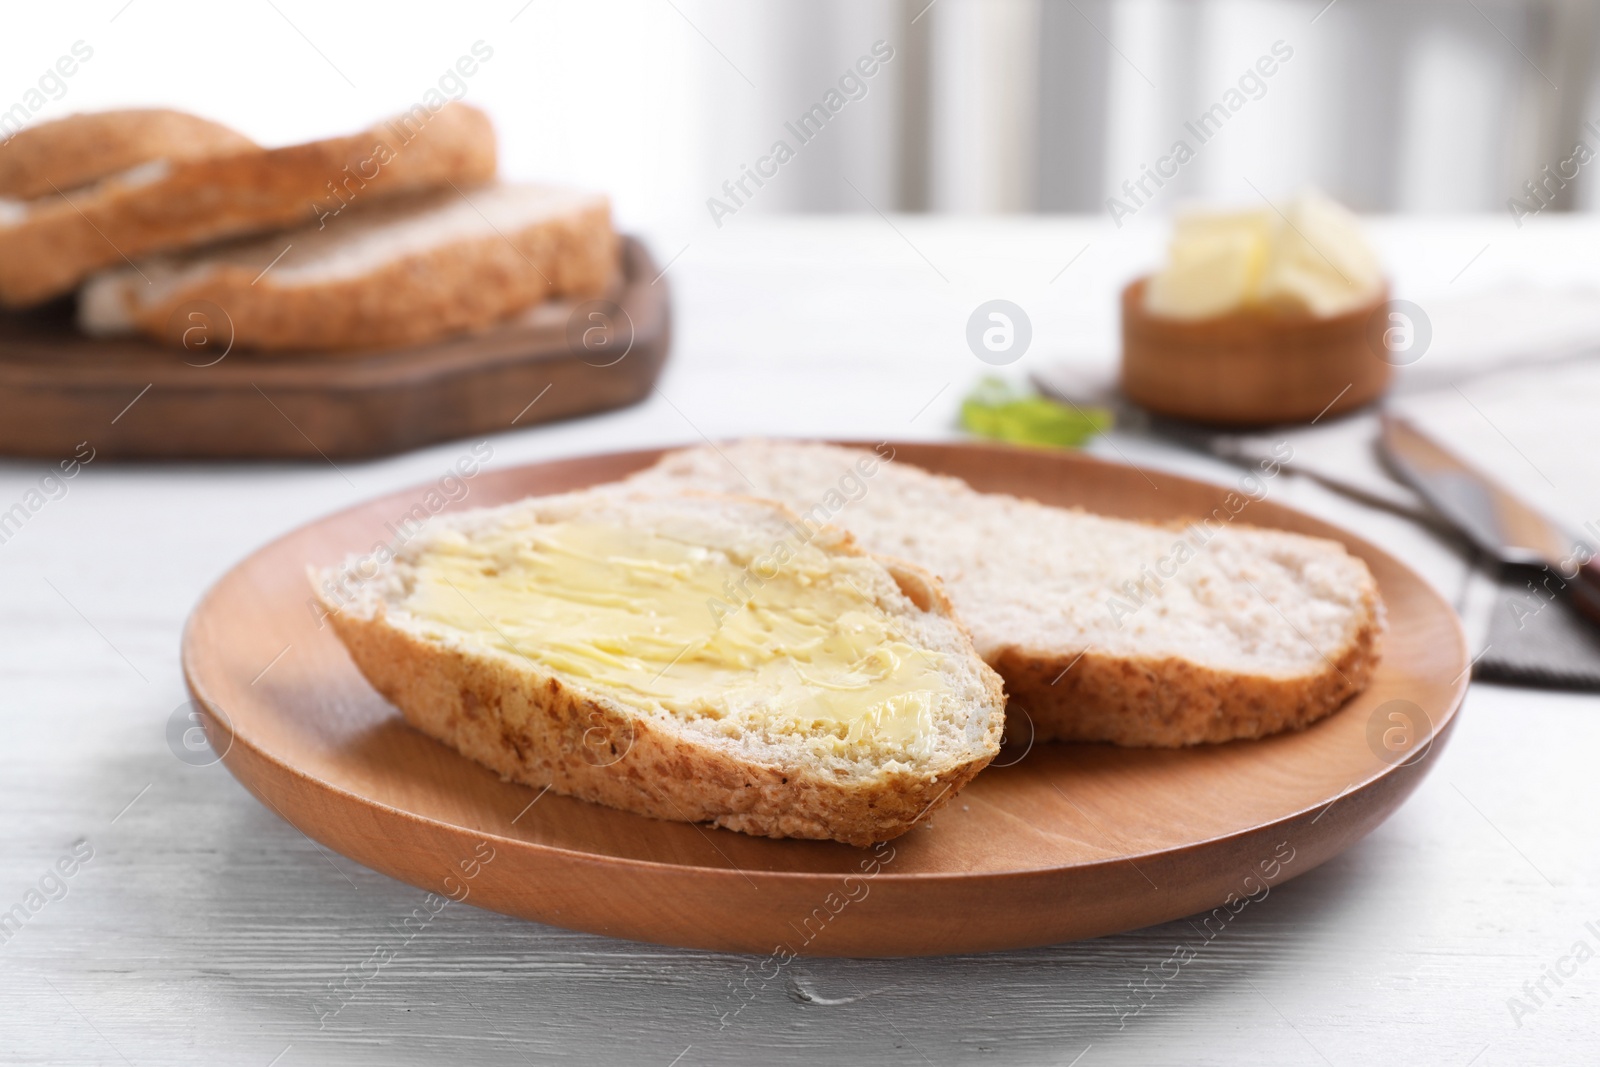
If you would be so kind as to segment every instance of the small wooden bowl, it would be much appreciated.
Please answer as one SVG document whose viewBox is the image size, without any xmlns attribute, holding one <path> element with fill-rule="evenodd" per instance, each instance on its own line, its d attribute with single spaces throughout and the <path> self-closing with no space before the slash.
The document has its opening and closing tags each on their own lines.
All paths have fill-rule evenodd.
<svg viewBox="0 0 1600 1067">
<path fill-rule="evenodd" d="M 1390 382 L 1393 367 L 1368 343 L 1369 322 L 1388 298 L 1387 288 L 1368 304 L 1334 317 L 1251 308 L 1204 320 L 1180 320 L 1151 315 L 1144 306 L 1146 277 L 1129 284 L 1122 293 L 1122 390 L 1131 400 L 1158 414 L 1209 424 L 1236 426 L 1302 422 L 1355 409 L 1378 398 Z"/>
</svg>

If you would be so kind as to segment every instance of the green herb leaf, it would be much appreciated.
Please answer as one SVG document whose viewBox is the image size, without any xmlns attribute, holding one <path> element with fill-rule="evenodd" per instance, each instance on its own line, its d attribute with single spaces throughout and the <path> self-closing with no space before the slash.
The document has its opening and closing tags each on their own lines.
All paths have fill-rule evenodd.
<svg viewBox="0 0 1600 1067">
<path fill-rule="evenodd" d="M 961 404 L 961 426 L 977 436 L 1013 443 L 1052 447 L 1077 448 L 1094 436 L 1110 429 L 1114 421 L 1111 412 L 1102 408 L 1082 408 L 1061 403 L 1035 393 L 1016 389 L 999 377 L 984 377 Z"/>
</svg>

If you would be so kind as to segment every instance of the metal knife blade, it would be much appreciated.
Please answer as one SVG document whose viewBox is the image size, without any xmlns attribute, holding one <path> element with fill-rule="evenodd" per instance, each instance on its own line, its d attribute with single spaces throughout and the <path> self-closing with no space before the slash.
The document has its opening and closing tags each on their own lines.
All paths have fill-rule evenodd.
<svg viewBox="0 0 1600 1067">
<path fill-rule="evenodd" d="M 1546 567 L 1572 592 L 1574 605 L 1600 623 L 1600 565 L 1591 546 L 1577 540 L 1527 502 L 1446 448 L 1401 416 L 1385 412 L 1381 417 L 1381 441 L 1386 454 L 1397 472 L 1480 549 L 1505 564 Z"/>
</svg>

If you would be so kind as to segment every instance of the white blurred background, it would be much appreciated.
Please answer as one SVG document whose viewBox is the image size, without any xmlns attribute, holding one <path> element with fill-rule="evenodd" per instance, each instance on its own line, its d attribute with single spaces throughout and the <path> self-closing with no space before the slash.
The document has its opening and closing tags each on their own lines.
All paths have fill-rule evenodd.
<svg viewBox="0 0 1600 1067">
<path fill-rule="evenodd" d="M 298 0 L 243 0 L 233 3 L 107 0 L 88 4 L 11 6 L 0 42 L 0 121 L 7 129 L 91 108 L 170 105 L 217 118 L 270 145 L 350 131 L 419 101 L 435 88 L 489 110 L 498 124 L 507 176 L 569 181 L 610 191 L 623 226 L 673 242 L 716 229 L 709 198 L 738 209 L 718 222 L 775 212 L 1097 212 L 1180 138 L 1199 144 L 1185 129 L 1278 42 L 1292 53 L 1175 177 L 1147 201 L 1154 216 L 1194 198 L 1245 203 L 1314 183 L 1363 212 L 1501 213 L 1547 165 L 1556 170 L 1581 140 L 1600 151 L 1595 56 L 1600 17 L 1592 0 L 954 0 L 509 0 L 464 4 L 335 4 Z M 785 127 L 838 86 L 841 76 L 881 40 L 894 54 L 806 145 Z M 784 139 L 796 156 L 736 205 L 723 188 Z M 1564 186 L 1546 184 L 1547 210 L 1594 210 L 1600 202 L 1592 163 Z M 41 78 L 80 41 L 93 52 L 70 78 Z M 494 53 L 469 79 L 450 71 L 480 41 Z"/>
</svg>

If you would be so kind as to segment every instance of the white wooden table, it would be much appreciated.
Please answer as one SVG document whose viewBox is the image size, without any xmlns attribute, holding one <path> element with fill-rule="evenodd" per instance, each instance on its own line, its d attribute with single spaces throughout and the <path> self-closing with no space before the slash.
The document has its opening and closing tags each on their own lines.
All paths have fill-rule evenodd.
<svg viewBox="0 0 1600 1067">
<path fill-rule="evenodd" d="M 800 960 L 722 1031 L 717 1018 L 745 962 L 734 956 L 627 943 L 545 927 L 464 907 L 448 909 L 321 1030 L 314 1006 L 419 903 L 422 893 L 325 851 L 252 799 L 220 766 L 189 767 L 168 749 L 167 722 L 185 700 L 176 657 L 183 619 L 205 586 L 250 549 L 307 520 L 366 497 L 437 477 L 467 441 L 375 463 L 139 466 L 95 461 L 0 548 L 0 909 L 41 904 L 0 946 L 0 1061 L 145 1064 L 472 1063 L 996 1063 L 1161 1064 L 1580 1063 L 1600 1060 L 1600 963 L 1565 959 L 1560 987 L 1544 975 L 1582 941 L 1599 950 L 1600 698 L 1474 685 L 1453 739 L 1414 798 L 1367 840 L 1249 909 L 1138 1016 L 1120 1021 L 1135 983 L 1190 933 L 1182 922 L 1096 941 L 986 956 L 903 961 Z M 677 350 L 657 396 L 630 411 L 494 436 L 492 467 L 588 452 L 754 433 L 930 438 L 950 435 L 956 402 L 983 369 L 962 340 L 967 314 L 992 296 L 1016 300 L 1033 318 L 1034 346 L 1012 373 L 1062 358 L 1102 362 L 1115 350 L 1111 294 L 1160 247 L 1156 228 L 1115 231 L 1098 222 L 883 220 L 869 216 L 772 222 L 743 218 L 717 235 L 696 238 L 670 271 L 680 317 Z M 1404 292 L 1426 302 L 1504 281 L 1600 282 L 1593 222 L 1551 219 L 1516 232 L 1505 219 L 1383 224 L 1377 230 Z M 1336 518 L 1406 556 L 1453 597 L 1463 576 L 1451 553 L 1398 519 L 1349 505 L 1309 482 L 1287 478 L 1279 497 Z M 1095 446 L 1106 457 L 1230 478 L 1228 469 L 1125 436 Z M 0 511 L 36 486 L 43 463 L 0 463 Z M 658 238 L 663 260 L 683 241 Z M 1534 1009 L 1513 1019 L 1508 997 Z"/>
</svg>

